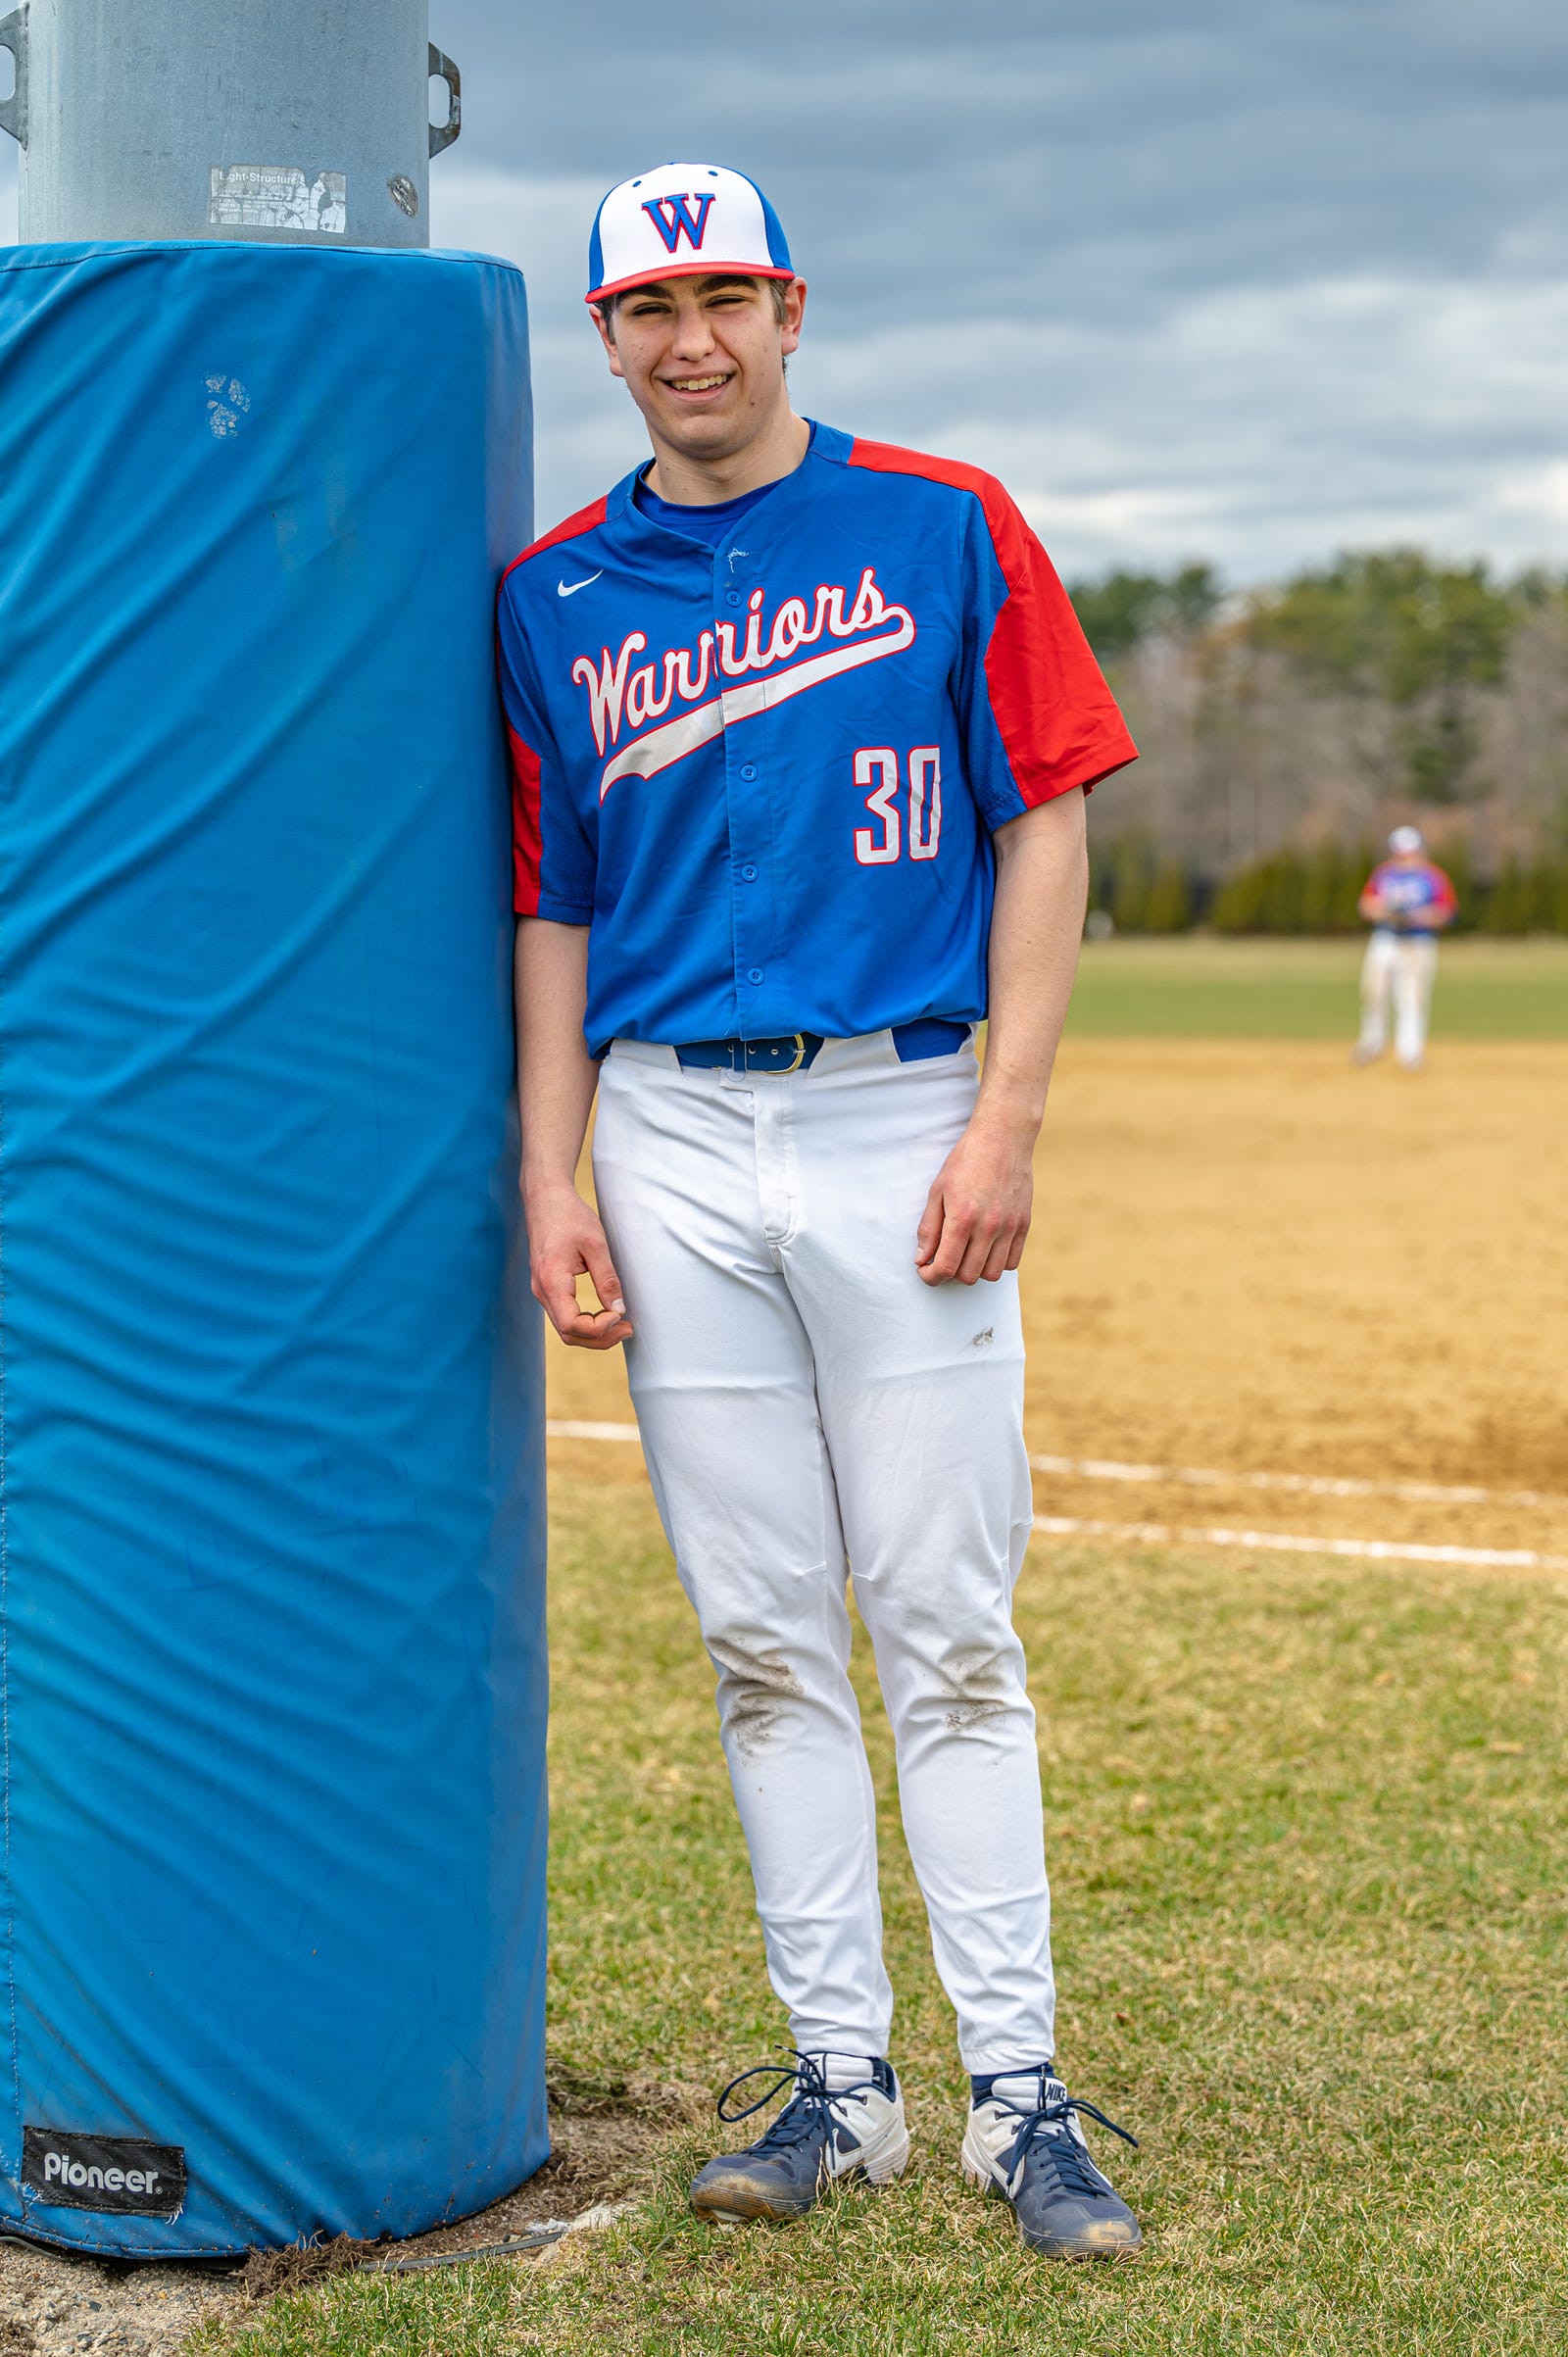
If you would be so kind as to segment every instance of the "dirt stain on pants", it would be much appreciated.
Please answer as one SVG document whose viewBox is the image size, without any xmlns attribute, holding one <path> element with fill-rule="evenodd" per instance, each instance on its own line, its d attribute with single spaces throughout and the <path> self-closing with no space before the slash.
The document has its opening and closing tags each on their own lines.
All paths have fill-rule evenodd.
<svg viewBox="0 0 1568 2357">
<path fill-rule="evenodd" d="M 720 1708 L 724 1732 L 732 1735 L 742 1756 L 751 1757 L 770 1743 L 788 1700 L 804 1698 L 804 1687 L 787 1662 L 752 1652 L 723 1639 L 709 1639 L 708 1650 L 723 1674 Z"/>
</svg>

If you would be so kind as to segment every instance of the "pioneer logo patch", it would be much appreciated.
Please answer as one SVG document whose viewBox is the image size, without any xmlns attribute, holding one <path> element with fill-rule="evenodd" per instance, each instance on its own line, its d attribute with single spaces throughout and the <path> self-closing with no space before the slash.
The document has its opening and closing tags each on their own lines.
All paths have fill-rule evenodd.
<svg viewBox="0 0 1568 2357">
<path fill-rule="evenodd" d="M 183 2147 L 24 2126 L 22 2185 L 48 2205 L 97 2212 L 129 2213 L 173 2218 L 185 2199 L 187 2181 Z"/>
</svg>

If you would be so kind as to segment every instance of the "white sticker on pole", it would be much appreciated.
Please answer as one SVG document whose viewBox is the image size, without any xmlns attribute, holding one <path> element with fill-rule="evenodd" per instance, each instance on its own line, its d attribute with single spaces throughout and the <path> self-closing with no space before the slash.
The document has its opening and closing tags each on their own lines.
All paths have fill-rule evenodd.
<svg viewBox="0 0 1568 2357">
<path fill-rule="evenodd" d="M 325 171 L 309 179 L 303 171 L 293 168 L 237 165 L 225 168 L 211 167 L 210 225 L 233 228 L 278 228 L 312 233 L 344 234 L 346 230 L 346 174 Z"/>
</svg>

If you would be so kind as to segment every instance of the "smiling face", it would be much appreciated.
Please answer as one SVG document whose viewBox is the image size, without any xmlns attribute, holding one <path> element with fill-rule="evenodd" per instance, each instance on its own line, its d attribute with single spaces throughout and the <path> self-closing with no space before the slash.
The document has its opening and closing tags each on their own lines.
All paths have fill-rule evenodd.
<svg viewBox="0 0 1568 2357">
<path fill-rule="evenodd" d="M 785 384 L 784 362 L 798 346 L 807 286 L 799 277 L 784 286 L 781 305 L 775 303 L 772 280 L 733 276 L 686 276 L 633 288 L 616 299 L 609 324 L 594 312 L 612 373 L 624 381 L 644 417 L 659 461 L 673 461 L 676 472 L 716 467 L 728 476 L 752 459 L 762 463 L 773 445 L 787 440 L 794 420 Z"/>
</svg>

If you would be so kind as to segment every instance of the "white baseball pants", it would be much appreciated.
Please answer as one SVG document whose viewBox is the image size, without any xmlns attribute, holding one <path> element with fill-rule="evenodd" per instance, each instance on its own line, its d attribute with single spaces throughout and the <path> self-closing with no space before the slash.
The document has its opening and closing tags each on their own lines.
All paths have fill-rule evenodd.
<svg viewBox="0 0 1568 2357">
<path fill-rule="evenodd" d="M 887 2054 L 894 1999 L 882 1958 L 873 1794 L 848 1664 L 850 1572 L 895 1736 L 904 1825 L 968 2070 L 989 2073 L 1054 2054 L 1054 1995 L 1038 1755 L 1010 1599 L 1031 1525 L 1031 1488 L 1021 1427 L 1023 1361 L 1017 1280 L 928 1288 L 914 1270 L 915 1233 L 932 1179 L 967 1122 L 979 1081 L 974 1050 L 903 1065 L 888 1033 L 824 1045 L 808 1071 L 777 1076 L 680 1068 L 672 1049 L 617 1041 L 601 1069 L 593 1160 L 599 1204 L 635 1330 L 625 1355 L 657 1505 L 715 1671 L 722 1741 L 751 1859 L 770 1976 L 800 2049 Z"/>
<path fill-rule="evenodd" d="M 1398 1062 L 1407 1066 L 1419 1066 L 1425 1053 L 1431 1000 L 1439 951 L 1435 935 L 1400 935 L 1379 928 L 1368 939 L 1361 971 L 1361 1027 L 1357 1053 L 1368 1057 L 1382 1053 L 1387 1045 L 1391 1000 L 1395 1018 L 1395 1050 Z"/>
</svg>

